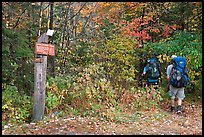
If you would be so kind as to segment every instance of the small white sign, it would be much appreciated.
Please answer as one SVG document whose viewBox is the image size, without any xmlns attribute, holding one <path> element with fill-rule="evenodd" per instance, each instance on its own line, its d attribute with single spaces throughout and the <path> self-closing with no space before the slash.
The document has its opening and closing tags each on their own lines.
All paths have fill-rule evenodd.
<svg viewBox="0 0 204 137">
<path fill-rule="evenodd" d="M 51 36 L 53 35 L 54 31 L 55 30 L 51 30 L 49 28 L 46 34 L 46 35 Z"/>
</svg>

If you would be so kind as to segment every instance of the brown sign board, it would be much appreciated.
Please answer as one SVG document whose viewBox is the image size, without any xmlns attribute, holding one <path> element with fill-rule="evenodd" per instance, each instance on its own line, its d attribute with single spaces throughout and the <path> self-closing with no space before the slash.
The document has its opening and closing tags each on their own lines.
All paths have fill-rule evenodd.
<svg viewBox="0 0 204 137">
<path fill-rule="evenodd" d="M 48 44 L 36 42 L 35 49 L 35 54 L 45 55 L 50 56 L 54 56 L 55 52 L 54 51 L 54 45 L 50 44 Z"/>
</svg>

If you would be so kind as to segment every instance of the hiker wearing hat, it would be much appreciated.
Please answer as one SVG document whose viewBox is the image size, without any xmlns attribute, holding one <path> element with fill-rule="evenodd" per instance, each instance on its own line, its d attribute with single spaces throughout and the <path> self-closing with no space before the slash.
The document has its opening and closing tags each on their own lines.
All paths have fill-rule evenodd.
<svg viewBox="0 0 204 137">
<path fill-rule="evenodd" d="M 189 83 L 189 79 L 187 75 L 186 63 L 186 59 L 183 57 L 177 57 L 176 55 L 172 55 L 171 58 L 171 63 L 167 68 L 167 79 L 169 83 L 169 92 L 171 99 L 171 112 L 174 112 L 175 110 L 175 98 L 177 98 L 178 99 L 176 112 L 179 113 L 181 113 L 181 109 L 182 101 L 185 97 L 184 91 L 184 87 Z M 182 66 L 179 66 L 180 65 Z M 184 74 L 181 74 L 182 73 Z"/>
</svg>

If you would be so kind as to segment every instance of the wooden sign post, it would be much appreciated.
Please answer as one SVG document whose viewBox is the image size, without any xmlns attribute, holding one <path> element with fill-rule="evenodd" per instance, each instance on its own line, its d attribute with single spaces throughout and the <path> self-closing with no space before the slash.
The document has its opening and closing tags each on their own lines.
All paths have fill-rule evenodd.
<svg viewBox="0 0 204 137">
<path fill-rule="evenodd" d="M 35 46 L 35 50 L 34 67 L 34 99 L 32 121 L 37 121 L 43 119 L 45 106 L 45 98 L 46 80 L 47 61 L 47 55 L 55 56 L 54 55 L 54 46 L 50 44 L 48 44 L 48 38 L 49 36 L 44 33 L 39 37 Z"/>
</svg>

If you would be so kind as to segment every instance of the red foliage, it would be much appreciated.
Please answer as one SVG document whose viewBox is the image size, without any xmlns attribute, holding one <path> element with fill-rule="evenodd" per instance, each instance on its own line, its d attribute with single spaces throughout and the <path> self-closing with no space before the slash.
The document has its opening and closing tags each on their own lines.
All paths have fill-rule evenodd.
<svg viewBox="0 0 204 137">
<path fill-rule="evenodd" d="M 175 24 L 176 25 L 169 26 L 174 30 L 175 30 L 179 28 L 181 28 L 181 26 L 179 26 Z"/>
<path fill-rule="evenodd" d="M 164 28 L 163 33 L 162 31 L 162 35 L 165 37 L 168 37 L 170 35 L 171 31 L 169 26 L 167 25 L 165 25 Z"/>
<path fill-rule="evenodd" d="M 141 30 L 140 32 L 141 27 L 145 26 L 143 25 L 147 25 L 149 24 L 149 21 L 153 21 L 152 17 L 150 17 L 148 18 L 143 20 L 140 18 L 136 18 L 124 29 L 124 33 L 127 35 L 140 38 L 140 40 L 151 40 L 152 38 L 152 37 L 148 35 L 150 34 L 147 33 L 145 28 Z M 151 29 L 151 28 L 152 27 L 148 26 L 146 28 Z"/>
<path fill-rule="evenodd" d="M 154 32 L 158 35 L 155 37 L 169 37 L 173 30 L 175 30 L 181 26 L 174 25 L 170 26 L 171 25 L 166 25 L 163 27 L 163 31 L 159 30 L 158 28 L 162 26 L 160 26 L 155 22 L 152 17 L 145 18 L 142 20 L 141 16 L 140 18 L 136 18 L 131 22 L 124 28 L 124 34 L 129 36 L 133 36 L 134 37 L 139 38 L 139 41 L 145 41 L 152 40 L 152 36 L 149 35 L 149 32 Z M 151 25 L 150 23 L 151 21 Z"/>
<path fill-rule="evenodd" d="M 152 31 L 158 34 L 160 31 L 158 28 L 153 28 L 153 30 Z"/>
</svg>

